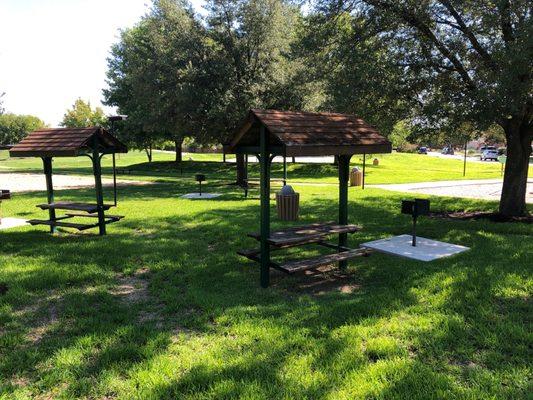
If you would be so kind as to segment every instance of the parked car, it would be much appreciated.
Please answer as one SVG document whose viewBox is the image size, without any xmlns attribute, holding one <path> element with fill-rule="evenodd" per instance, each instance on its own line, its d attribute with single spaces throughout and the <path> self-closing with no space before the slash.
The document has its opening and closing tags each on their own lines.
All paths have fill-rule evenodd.
<svg viewBox="0 0 533 400">
<path fill-rule="evenodd" d="M 497 161 L 499 154 L 498 150 L 496 147 L 492 146 L 485 146 L 481 148 L 481 152 L 480 159 L 481 161 L 492 160 Z"/>
<path fill-rule="evenodd" d="M 443 154 L 450 155 L 454 155 L 454 150 L 452 146 L 446 146 L 442 149 L 441 153 Z"/>
<path fill-rule="evenodd" d="M 419 147 L 417 152 L 419 153 L 417 154 L 427 154 L 428 152 L 428 151 L 427 147 L 423 146 L 421 147 Z"/>
</svg>

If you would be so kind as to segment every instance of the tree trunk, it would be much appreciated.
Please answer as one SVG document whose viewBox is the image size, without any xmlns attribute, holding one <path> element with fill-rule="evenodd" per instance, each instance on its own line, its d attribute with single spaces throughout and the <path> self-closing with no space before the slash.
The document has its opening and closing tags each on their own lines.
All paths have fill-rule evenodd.
<svg viewBox="0 0 533 400">
<path fill-rule="evenodd" d="M 145 147 L 145 151 L 148 159 L 148 162 L 151 163 L 152 161 L 152 146 L 151 144 L 147 147 Z"/>
<path fill-rule="evenodd" d="M 182 155 L 182 150 L 183 138 L 179 139 L 174 141 L 175 145 L 175 162 L 177 163 L 181 163 L 183 158 Z"/>
<path fill-rule="evenodd" d="M 532 150 L 531 148 L 533 133 L 527 123 L 520 124 L 516 122 L 516 117 L 503 124 L 503 127 L 506 135 L 507 155 L 504 177 L 499 209 L 501 215 L 506 217 L 523 216 L 526 212 L 526 196 L 529 161 Z"/>
<path fill-rule="evenodd" d="M 236 182 L 237 185 L 244 185 L 247 178 L 247 173 L 245 163 L 245 155 L 243 154 L 236 154 L 237 177 Z"/>
</svg>

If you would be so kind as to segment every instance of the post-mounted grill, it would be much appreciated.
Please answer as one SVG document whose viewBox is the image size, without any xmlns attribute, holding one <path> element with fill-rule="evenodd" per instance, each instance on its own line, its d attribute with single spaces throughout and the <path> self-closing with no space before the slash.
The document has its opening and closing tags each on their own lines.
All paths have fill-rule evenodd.
<svg viewBox="0 0 533 400">
<path fill-rule="evenodd" d="M 199 194 L 201 197 L 202 193 L 202 181 L 203 183 L 206 179 L 206 176 L 203 174 L 197 174 L 195 175 L 195 179 L 199 184 Z"/>
<path fill-rule="evenodd" d="M 414 201 L 410 200 L 402 200 L 402 204 L 401 209 L 402 214 L 408 214 L 412 216 L 413 223 L 412 234 L 412 246 L 416 247 L 416 225 L 418 216 L 424 215 L 428 215 L 430 211 L 430 201 L 426 199 L 415 199 Z"/>
</svg>

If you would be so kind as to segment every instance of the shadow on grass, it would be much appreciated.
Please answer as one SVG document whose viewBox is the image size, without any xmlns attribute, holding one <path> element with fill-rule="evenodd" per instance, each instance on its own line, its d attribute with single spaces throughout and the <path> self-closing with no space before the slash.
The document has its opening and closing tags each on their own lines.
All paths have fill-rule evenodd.
<svg viewBox="0 0 533 400">
<path fill-rule="evenodd" d="M 172 198 L 172 193 L 193 190 L 194 184 L 184 183 L 123 188 L 121 194 L 128 218 L 110 227 L 108 237 L 83 234 L 52 236 L 38 230 L 3 232 L 0 247 L 3 257 L 13 256 L 15 260 L 7 270 L 0 269 L 0 276 L 12 289 L 0 301 L 0 354 L 0 377 L 26 376 L 35 386 L 34 391 L 46 392 L 58 387 L 70 397 L 114 395 L 117 390 L 126 397 L 209 397 L 320 398 L 328 396 L 399 398 L 432 398 L 492 395 L 511 398 L 525 394 L 525 385 L 501 385 L 500 378 L 512 379 L 517 370 L 527 368 L 530 356 L 523 316 L 531 314 L 531 303 L 515 293 L 505 293 L 514 279 L 528 277 L 527 230 L 500 223 L 497 233 L 491 233 L 493 224 L 478 221 L 460 222 L 426 220 L 421 223 L 419 234 L 472 247 L 471 251 L 458 257 L 425 264 L 378 254 L 350 263 L 360 289 L 350 294 L 331 292 L 319 297 L 293 291 L 291 277 L 274 276 L 275 287 L 265 290 L 259 288 L 257 266 L 236 256 L 235 251 L 255 243 L 245 233 L 257 229 L 259 204 L 244 199 L 229 187 L 220 201 L 188 202 Z M 411 221 L 398 213 L 399 196 L 375 197 L 371 191 L 351 196 L 350 221 L 364 225 L 364 230 L 350 238 L 351 244 L 407 232 Z M 148 304 L 125 304 L 108 291 L 116 284 L 117 273 L 129 274 L 144 268 L 150 268 Z M 336 196 L 316 188 L 317 195 L 307 196 L 302 206 L 302 223 L 334 219 L 337 214 Z M 38 343 L 27 340 L 34 319 L 47 312 L 49 301 L 41 300 L 51 291 L 60 295 L 57 316 Z M 137 316 L 146 308 L 160 313 L 164 323 L 140 321 Z M 185 355 L 194 352 L 176 367 L 167 365 L 158 369 L 161 357 Z M 91 197 L 91 191 L 62 191 L 62 198 L 79 200 Z M 123 381 L 122 390 L 105 388 L 108 377 Z M 23 309 L 33 302 L 40 305 L 28 315 L 9 311 Z M 372 347 L 373 340 L 383 340 L 382 335 L 391 343 Z M 15 388 L 5 383 L 0 393 L 10 394 Z M 364 383 L 377 379 L 380 383 L 367 388 Z M 451 206 L 448 200 L 437 200 L 443 208 Z M 285 225 L 274 220 L 273 228 Z M 490 382 L 485 389 L 477 383 Z"/>
</svg>

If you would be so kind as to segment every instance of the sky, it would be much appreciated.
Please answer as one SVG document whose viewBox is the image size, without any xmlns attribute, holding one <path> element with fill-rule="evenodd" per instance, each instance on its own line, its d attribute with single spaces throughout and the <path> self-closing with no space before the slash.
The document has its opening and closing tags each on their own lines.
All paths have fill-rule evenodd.
<svg viewBox="0 0 533 400">
<path fill-rule="evenodd" d="M 58 126 L 66 110 L 79 98 L 90 101 L 92 106 L 101 106 L 108 114 L 112 114 L 114 110 L 101 104 L 102 98 L 102 89 L 106 87 L 105 76 L 107 65 L 106 59 L 112 44 L 118 41 L 120 29 L 132 26 L 149 10 L 151 0 L 0 0 L 0 93 L 5 92 L 3 102 L 6 112 L 35 115 L 51 126 Z M 193 0 L 193 6 L 197 11 L 201 11 L 202 0 Z"/>
</svg>

